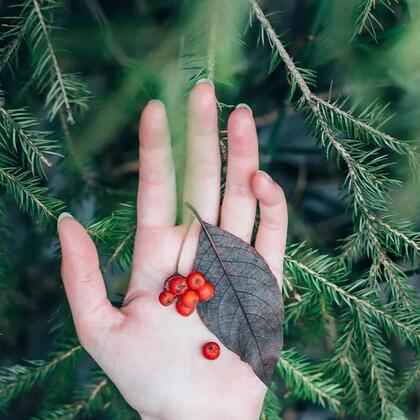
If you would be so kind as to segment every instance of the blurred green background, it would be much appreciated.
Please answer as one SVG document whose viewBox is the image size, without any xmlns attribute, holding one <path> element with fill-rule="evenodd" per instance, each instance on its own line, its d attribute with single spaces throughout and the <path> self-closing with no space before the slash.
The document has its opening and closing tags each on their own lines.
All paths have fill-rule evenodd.
<svg viewBox="0 0 420 420">
<path fill-rule="evenodd" d="M 55 45 L 60 49 L 60 62 L 64 71 L 79 72 L 92 93 L 88 111 L 76 118 L 77 124 L 59 139 L 65 159 L 57 158 L 47 173 L 54 196 L 62 198 L 77 218 L 87 223 L 109 215 L 119 202 L 134 200 L 137 184 L 137 126 L 140 111 L 151 98 L 161 98 L 168 107 L 179 174 L 183 172 L 186 96 L 194 81 L 207 75 L 209 41 L 214 49 L 214 76 L 221 111 L 220 126 L 224 130 L 229 109 L 244 101 L 252 107 L 259 131 L 261 164 L 283 187 L 288 198 L 290 219 L 289 243 L 302 242 L 332 254 L 340 241 L 352 231 L 352 220 L 339 191 L 341 174 L 325 157 L 324 153 L 305 129 L 303 116 L 293 111 L 288 100 L 290 89 L 284 68 L 281 64 L 269 75 L 270 49 L 261 45 L 258 24 L 249 27 L 247 13 L 240 1 L 106 0 L 74 0 L 63 2 L 64 10 L 54 17 L 57 25 L 66 29 L 54 34 Z M 376 99 L 383 104 L 389 103 L 386 116 L 396 115 L 385 122 L 384 129 L 399 138 L 415 141 L 420 135 L 420 2 L 405 0 L 391 4 L 392 11 L 378 5 L 375 15 L 384 27 L 376 29 L 376 42 L 366 31 L 350 42 L 355 23 L 354 2 L 345 0 L 269 0 L 260 2 L 265 9 L 275 12 L 269 18 L 287 43 L 289 52 L 300 66 L 317 70 L 318 76 L 317 92 L 321 97 L 350 95 L 355 106 L 361 108 Z M 7 204 L 6 217 L 12 227 L 12 237 L 0 239 L 7 242 L 10 253 L 10 267 L 5 291 L 0 291 L 0 365 L 7 366 L 25 359 L 41 359 L 51 347 L 50 320 L 64 296 L 59 274 L 55 232 L 46 232 L 32 223 L 7 197 L 2 195 Z M 28 54 L 24 50 L 19 53 L 18 78 L 9 72 L 2 73 L 1 84 L 5 92 L 15 92 L 8 100 L 11 107 L 25 105 L 41 118 L 45 113 L 43 101 L 30 82 L 31 70 Z M 417 183 L 406 178 L 406 168 L 403 163 L 392 166 L 393 175 L 404 181 L 404 188 L 390 205 L 418 224 L 419 195 Z M 14 403 L 11 415 L 4 419 L 27 419 L 44 403 L 46 383 L 38 385 Z M 290 397 L 283 415 L 284 419 L 317 419 L 338 418 L 333 413 Z M 107 285 L 114 301 L 124 292 L 128 275 L 114 266 L 106 274 Z M 323 352 L 308 333 L 305 344 L 308 354 L 316 355 Z M 14 14 L 9 1 L 0 1 L 0 12 L 3 18 Z M 420 418 L 418 393 L 410 402 L 412 418 Z M 89 361 L 72 373 L 78 382 L 83 382 Z M 216 25 L 217 30 L 209 36 L 210 25 Z M 63 133 L 58 124 L 55 133 Z"/>
</svg>

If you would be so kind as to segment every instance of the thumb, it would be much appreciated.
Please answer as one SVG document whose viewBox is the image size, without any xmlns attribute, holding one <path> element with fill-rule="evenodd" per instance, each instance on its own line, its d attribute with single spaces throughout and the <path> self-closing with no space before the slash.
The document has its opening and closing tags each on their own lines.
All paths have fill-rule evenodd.
<svg viewBox="0 0 420 420">
<path fill-rule="evenodd" d="M 101 338 L 106 336 L 106 332 L 117 323 L 121 321 L 124 316 L 118 309 L 113 307 L 108 299 L 104 282 L 99 266 L 99 260 L 95 245 L 81 224 L 74 219 L 69 213 L 62 213 L 58 220 L 58 231 L 62 254 L 61 274 L 78 336 L 82 344 L 89 351 L 94 349 Z"/>
</svg>

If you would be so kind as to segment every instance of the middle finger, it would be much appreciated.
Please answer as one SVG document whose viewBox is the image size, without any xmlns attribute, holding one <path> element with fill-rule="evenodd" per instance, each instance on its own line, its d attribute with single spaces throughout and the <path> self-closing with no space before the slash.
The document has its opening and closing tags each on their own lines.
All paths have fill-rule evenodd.
<svg viewBox="0 0 420 420">
<path fill-rule="evenodd" d="M 204 80 L 198 82 L 191 92 L 189 100 L 188 121 L 187 163 L 184 184 L 184 199 L 193 205 L 206 222 L 216 224 L 218 220 L 220 193 L 220 179 L 221 165 L 217 113 L 217 106 L 214 88 L 210 82 Z M 187 221 L 189 216 L 187 209 Z"/>
<path fill-rule="evenodd" d="M 242 104 L 237 106 L 236 110 L 232 112 L 228 122 L 228 166 L 225 191 L 221 213 L 221 227 L 244 240 L 250 242 L 253 229 L 256 210 L 256 198 L 252 189 L 251 181 L 253 176 L 257 170 L 259 165 L 258 152 L 258 142 L 255 124 L 251 110 L 247 105 Z"/>
</svg>

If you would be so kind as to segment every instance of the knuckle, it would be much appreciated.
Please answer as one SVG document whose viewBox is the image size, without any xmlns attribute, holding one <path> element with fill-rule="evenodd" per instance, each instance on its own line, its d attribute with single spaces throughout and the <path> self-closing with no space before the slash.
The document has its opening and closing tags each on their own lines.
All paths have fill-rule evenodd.
<svg viewBox="0 0 420 420">
<path fill-rule="evenodd" d="M 250 197 L 254 198 L 252 187 L 250 182 L 244 182 L 239 180 L 235 182 L 231 182 L 227 183 L 226 188 L 226 192 L 232 193 L 233 195 L 241 197 Z"/>
<path fill-rule="evenodd" d="M 97 281 L 98 275 L 100 273 L 99 269 L 99 265 L 86 272 L 81 275 L 80 277 L 76 278 L 76 281 L 81 284 L 88 284 Z"/>
</svg>

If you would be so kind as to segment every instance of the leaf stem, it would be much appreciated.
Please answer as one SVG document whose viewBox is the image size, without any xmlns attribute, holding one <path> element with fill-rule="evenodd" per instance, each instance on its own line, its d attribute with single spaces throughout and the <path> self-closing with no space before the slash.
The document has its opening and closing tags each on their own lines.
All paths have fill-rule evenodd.
<svg viewBox="0 0 420 420">
<path fill-rule="evenodd" d="M 192 225 L 193 221 L 193 217 L 191 217 L 188 223 L 187 228 L 182 239 L 178 253 L 176 263 L 176 270 L 175 268 L 176 273 L 179 273 L 179 266 L 181 258 L 186 241 L 188 235 Z"/>
</svg>

